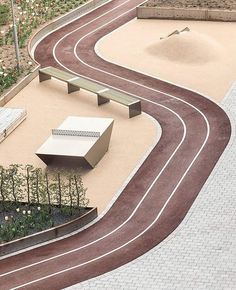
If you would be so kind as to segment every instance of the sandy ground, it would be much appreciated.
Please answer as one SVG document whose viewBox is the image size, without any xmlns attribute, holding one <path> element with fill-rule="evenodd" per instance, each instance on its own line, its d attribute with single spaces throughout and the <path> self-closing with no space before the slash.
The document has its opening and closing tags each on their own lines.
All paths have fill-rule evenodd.
<svg viewBox="0 0 236 290">
<path fill-rule="evenodd" d="M 41 167 L 46 167 L 34 153 L 50 134 L 52 128 L 56 128 L 68 115 L 102 117 L 113 117 L 115 121 L 109 151 L 94 169 L 82 173 L 85 186 L 88 187 L 88 196 L 91 205 L 98 206 L 99 212 L 103 210 L 123 183 L 156 138 L 158 130 L 159 136 L 162 129 L 158 128 L 145 114 L 128 120 L 128 109 L 113 102 L 98 108 L 96 104 L 96 96 L 84 91 L 74 93 L 69 96 L 66 92 L 66 85 L 56 80 L 46 82 L 39 84 L 37 78 L 6 105 L 10 107 L 22 107 L 27 109 L 27 118 L 5 141 L 0 144 L 0 156 L 1 164 L 6 165 L 13 163 L 28 163 Z M 98 52 L 105 58 L 111 61 L 190 88 L 202 92 L 218 101 L 222 99 L 229 87 L 236 78 L 236 23 L 156 20 L 133 20 L 100 41 L 97 46 Z M 187 26 L 191 31 L 159 40 L 176 29 L 181 30 Z M 134 147 L 133 140 L 137 140 Z"/>
<path fill-rule="evenodd" d="M 114 125 L 109 150 L 95 168 L 91 170 L 82 172 L 84 184 L 88 189 L 87 196 L 90 200 L 90 206 L 98 206 L 99 212 L 103 210 L 115 194 L 125 181 L 131 172 L 156 140 L 158 135 L 160 138 L 161 130 L 153 120 L 145 114 L 129 119 L 127 108 L 116 103 L 111 102 L 108 104 L 98 107 L 96 101 L 96 95 L 82 90 L 78 92 L 68 95 L 67 92 L 66 84 L 56 80 L 52 80 L 39 84 L 37 77 L 13 99 L 7 105 L 7 107 L 19 107 L 27 109 L 27 117 L 25 121 L 0 144 L 0 156 L 1 164 L 6 166 L 13 163 L 26 164 L 32 164 L 39 167 L 45 168 L 44 164 L 34 153 L 46 139 L 50 136 L 52 128 L 57 128 L 67 116 L 81 116 L 104 117 L 110 117 L 114 119 Z"/>
<path fill-rule="evenodd" d="M 236 78 L 236 23 L 210 22 L 199 21 L 147 20 L 135 19 L 99 41 L 96 48 L 98 53 L 104 58 L 108 60 L 133 69 L 138 70 L 156 77 L 170 81 L 197 91 L 218 101 L 222 100 L 227 91 Z M 170 33 L 177 29 L 181 30 L 189 26 L 190 31 L 166 38 Z M 161 36 L 165 38 L 160 40 Z"/>
</svg>

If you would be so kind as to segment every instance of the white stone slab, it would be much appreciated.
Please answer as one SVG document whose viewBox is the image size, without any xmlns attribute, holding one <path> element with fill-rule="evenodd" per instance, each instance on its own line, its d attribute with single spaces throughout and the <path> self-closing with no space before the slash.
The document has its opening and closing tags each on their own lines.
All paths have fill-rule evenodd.
<svg viewBox="0 0 236 290">
<path fill-rule="evenodd" d="M 17 108 L 12 108 L 0 107 L 0 142 L 4 140 L 26 117 L 26 115 L 27 113 L 25 109 Z"/>
</svg>

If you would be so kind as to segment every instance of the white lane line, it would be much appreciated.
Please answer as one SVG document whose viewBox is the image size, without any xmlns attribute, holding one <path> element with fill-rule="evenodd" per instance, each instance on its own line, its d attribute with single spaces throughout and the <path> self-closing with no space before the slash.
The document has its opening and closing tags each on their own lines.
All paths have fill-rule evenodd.
<svg viewBox="0 0 236 290">
<path fill-rule="evenodd" d="M 157 106 L 163 107 L 165 109 L 169 111 L 173 114 L 179 119 L 182 124 L 183 128 L 183 134 L 182 138 L 180 142 L 169 158 L 166 163 L 161 170 L 154 180 L 141 199 L 129 217 L 121 224 L 116 228 L 107 234 L 85 245 L 66 252 L 59 254 L 43 260 L 31 264 L 2 274 L 0 274 L 0 278 L 1 277 L 23 270 L 52 260 L 75 252 L 85 248 L 98 242 L 114 233 L 126 224 L 134 215 L 137 211 L 141 204 L 148 194 L 165 169 L 171 161 L 173 157 L 176 153 L 184 141 L 186 137 L 186 126 L 184 121 L 177 113 L 170 109 L 166 107 L 165 106 L 152 101 L 149 101 L 153 104 Z"/>
<path fill-rule="evenodd" d="M 33 265 L 37 265 L 39 263 L 45 262 L 50 260 L 54 257 L 50 258 L 46 260 L 46 259 L 37 263 L 31 264 Z M 65 38 L 65 36 L 69 35 L 73 32 L 78 30 L 79 29 L 75 29 L 75 30 L 67 34 L 61 38 L 61 40 Z M 78 248 L 67 252 L 68 254 L 73 252 L 74 251 L 81 249 L 82 248 Z M 88 245 L 92 244 L 97 241 L 101 240 L 101 239 L 100 237 L 98 240 L 94 241 L 93 242 L 88 244 Z M 169 162 L 167 162 L 165 167 L 164 165 L 162 172 L 161 170 L 161 174 L 165 168 Z M 60 256 L 65 254 L 66 253 L 55 256 L 56 257 L 60 257 Z M 156 103 L 148 100 L 146 100 L 152 103 L 157 105 Z M 57 45 L 60 41 L 60 39 L 55 46 L 56 47 Z M 26 268 L 24 267 L 23 268 L 19 268 L 19 270 L 22 269 Z M 58 62 L 59 63 L 63 66 L 60 62 L 56 59 Z M 181 145 L 183 140 L 182 140 L 180 144 L 178 145 Z M 114 232 L 113 230 L 109 235 Z M 161 105 L 163 107 L 167 109 L 166 107 Z M 102 238 L 105 238 L 107 235 L 103 237 Z M 31 266 L 29 265 L 30 266 L 26 266 L 27 268 Z M 176 149 L 177 149 L 180 147 L 178 146 Z M 117 229 L 118 229 L 121 227 L 119 226 Z M 6 273 L 4 274 L 2 275 L 4 275 L 8 274 Z M 133 215 L 136 211 L 136 210 L 133 213 Z M 13 272 L 8 272 L 8 273 L 12 273 Z M 175 112 L 172 113 L 176 114 Z M 171 159 L 167 161 L 169 161 L 172 159 L 170 158 Z M 86 25 L 85 23 L 84 27 Z M 96 20 L 95 18 L 94 21 Z M 98 18 L 100 18 L 99 16 Z M 114 18 L 113 20 L 115 20 Z M 172 111 L 171 109 L 170 111 Z M 12 271 L 14 272 L 16 271 Z"/>
<path fill-rule="evenodd" d="M 106 15 L 119 8 L 127 3 L 131 1 L 132 0 L 126 0 L 126 1 L 119 5 L 106 12 L 95 18 L 91 20 L 83 25 L 68 33 L 60 39 L 59 40 L 55 45 L 53 49 L 53 55 L 54 53 L 54 48 L 57 47 L 58 42 L 61 42 L 63 39 L 76 31 L 78 31 L 92 23 Z"/>
<path fill-rule="evenodd" d="M 138 161 L 134 168 L 119 189 L 117 190 L 107 206 L 106 207 L 101 213 L 98 217 L 88 224 L 81 228 L 74 231 L 73 232 L 63 236 L 64 237 L 59 237 L 40 244 L 39 244 L 23 249 L 11 254 L 5 255 L 2 257 L 0 257 L 0 262 L 1 264 L 1 260 L 5 260 L 10 257 L 27 252 L 46 245 L 51 244 L 60 240 L 62 240 L 72 236 L 74 236 L 79 233 L 93 225 L 103 218 L 107 212 L 111 209 L 115 202 L 122 192 L 126 187 L 134 176 L 137 173 L 141 166 L 156 146 L 160 139 L 162 134 L 162 130 L 160 125 L 156 119 L 155 119 L 150 115 L 144 112 L 141 114 L 143 114 L 148 118 L 149 118 L 155 127 L 155 132 L 156 130 L 154 141 L 149 147 L 147 151 L 145 153 Z"/>
<path fill-rule="evenodd" d="M 12 288 L 12 290 L 27 286 L 55 276 L 81 267 L 96 261 L 105 257 L 125 247 L 137 239 L 141 236 L 147 231 L 157 222 L 160 217 L 177 190 L 182 181 L 185 177 L 195 161 L 197 159 L 205 145 L 207 141 L 209 136 L 209 132 L 208 131 L 207 137 L 201 147 L 199 151 L 195 157 L 190 164 L 188 168 L 183 175 L 167 200 L 161 210 L 153 221 L 147 228 L 137 235 L 132 239 L 118 247 L 104 254 L 80 264 L 70 267 L 65 269 L 46 276 L 36 279 L 16 287 Z M 152 184 L 153 186 L 156 181 L 154 180 Z M 152 189 L 150 188 L 149 188 L 148 192 Z"/>
<path fill-rule="evenodd" d="M 55 276 L 81 267 L 91 263 L 107 256 L 123 248 L 131 243 L 141 236 L 153 226 L 157 221 L 160 217 L 167 206 L 169 202 L 174 195 L 175 193 L 182 181 L 185 177 L 195 161 L 197 159 L 205 145 L 207 141 L 209 136 L 209 131 L 207 135 L 207 136 L 199 151 L 194 158 L 180 180 L 179 181 L 169 197 L 155 219 L 153 221 L 147 228 L 137 235 L 132 239 L 118 247 L 104 254 L 80 264 L 65 269 L 46 276 L 36 279 L 26 283 L 13 288 L 11 289 L 18 289 L 41 281 Z M 154 183 L 155 185 L 156 179 L 155 179 L 152 184 L 153 187 Z M 147 193 L 152 189 L 150 188 L 149 188 Z M 141 205 L 141 200 L 140 203 Z"/>
<path fill-rule="evenodd" d="M 30 51 L 30 56 L 35 60 L 34 56 L 35 50 L 39 43 L 49 35 L 58 30 L 71 23 L 88 15 L 88 14 L 92 14 L 93 12 L 99 8 L 108 4 L 114 0 L 107 0 L 107 2 L 101 3 L 97 6 L 93 7 L 92 9 L 88 8 L 89 9 L 82 12 L 79 12 L 79 16 L 78 16 L 74 18 L 69 20 L 66 24 L 64 23 L 54 29 L 50 30 L 51 31 L 45 34 L 37 40 L 33 46 L 32 47 Z M 63 18 L 64 16 L 63 14 L 61 17 L 57 18 L 57 21 Z M 86 5 L 86 4 L 86 3 L 80 6 L 81 7 Z M 68 15 L 70 13 L 69 11 Z"/>
<path fill-rule="evenodd" d="M 182 181 L 185 176 L 191 167 L 194 162 L 201 152 L 206 143 L 208 139 L 210 130 L 208 121 L 207 120 L 207 119 L 203 113 L 195 107 L 187 102 L 180 99 L 180 101 L 181 101 L 190 105 L 198 111 L 204 118 L 207 124 L 207 135 L 204 142 L 202 146 L 198 152 L 195 156 L 188 168 L 185 172 L 178 184 L 176 186 L 175 190 L 174 190 L 164 206 L 157 217 L 157 219 L 158 219 L 160 215 L 161 215 L 169 201 L 177 189 L 179 185 Z M 182 143 L 185 138 L 185 136 L 184 135 L 183 137 L 180 144 L 179 145 L 173 153 L 170 158 L 172 159 L 172 158 Z M 116 249 L 115 249 L 111 252 L 109 252 L 99 257 L 95 258 L 96 260 L 100 258 L 105 255 L 107 255 L 120 248 L 120 247 Z M 69 270 L 74 268 L 75 267 L 72 268 L 63 270 L 63 273 L 65 271 L 69 271 Z M 173 111 L 169 109 L 170 108 L 160 105 L 166 109 L 168 109 L 171 111 Z M 53 275 L 59 274 L 62 271 L 52 274 Z M 137 237 L 144 233 L 147 229 L 137 236 Z M 159 175 L 163 172 L 164 168 L 163 166 L 163 168 Z M 75 266 L 76 267 L 82 266 L 82 264 Z M 154 221 L 148 228 L 156 221 L 154 219 Z M 154 179 L 153 186 L 156 181 Z M 39 280 L 46 279 L 45 277 Z M 33 282 L 34 281 L 30 282 L 28 282 L 32 284 Z M 186 128 L 185 130 L 185 134 L 186 136 Z M 122 246 L 121 247 L 125 246 L 127 243 Z M 134 240 L 135 238 L 130 241 L 130 242 Z M 97 241 L 93 241 L 92 243 L 96 242 Z M 179 114 L 174 113 L 176 112 L 173 113 L 177 115 Z M 142 201 L 141 199 L 140 203 L 140 205 Z M 29 283 L 25 284 L 23 285 L 29 285 L 27 284 Z M 105 70 L 104 73 L 107 73 Z M 89 263 L 89 261 L 85 262 L 88 263 Z M 157 104 L 155 105 L 159 105 L 161 104 Z M 94 259 L 90 261 L 94 261 Z M 47 277 L 51 276 L 51 275 L 47 276 Z M 172 96 L 175 98 L 177 97 Z M 152 102 L 147 100 L 146 101 Z M 102 239 L 101 237 L 99 240 Z M 107 234 L 110 235 L 110 234 L 111 233 Z M 88 245 L 83 246 L 84 247 Z M 39 281 L 38 278 L 37 281 Z M 145 100 L 144 98 L 141 99 L 143 99 Z M 156 104 L 153 102 L 151 103 L 153 103 Z M 166 164 L 165 167 L 167 164 L 166 162 Z M 51 259 L 54 257 L 50 258 Z M 18 288 L 13 288 L 16 289 Z"/>
</svg>

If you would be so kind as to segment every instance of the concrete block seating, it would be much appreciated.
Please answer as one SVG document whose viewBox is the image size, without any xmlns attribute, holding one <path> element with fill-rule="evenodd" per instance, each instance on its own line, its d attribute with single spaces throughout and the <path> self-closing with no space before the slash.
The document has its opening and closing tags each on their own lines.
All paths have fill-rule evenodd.
<svg viewBox="0 0 236 290">
<path fill-rule="evenodd" d="M 79 77 L 71 73 L 69 73 L 53 67 L 46 67 L 39 70 L 39 81 L 42 82 L 49 79 L 52 77 L 56 78 L 67 83 L 68 90 L 68 94 L 80 90 L 80 88 L 87 90 L 93 93 L 97 94 L 97 99 L 98 105 L 105 104 L 111 100 L 121 104 L 127 106 L 129 110 L 129 118 L 131 118 L 140 114 L 141 114 L 141 101 L 137 99 L 132 96 L 114 89 L 111 89 L 92 81 L 85 78 Z"/>
<path fill-rule="evenodd" d="M 36 154 L 43 162 L 49 165 L 55 162 L 60 162 L 69 164 L 73 163 L 82 167 L 84 166 L 94 168 L 108 150 L 113 126 L 114 120 L 110 118 L 99 118 L 83 117 L 69 116 L 64 121 L 57 129 L 52 129 L 52 134 L 37 151 Z"/>
<path fill-rule="evenodd" d="M 0 143 L 18 126 L 25 120 L 27 113 L 26 109 L 0 107 Z"/>
</svg>

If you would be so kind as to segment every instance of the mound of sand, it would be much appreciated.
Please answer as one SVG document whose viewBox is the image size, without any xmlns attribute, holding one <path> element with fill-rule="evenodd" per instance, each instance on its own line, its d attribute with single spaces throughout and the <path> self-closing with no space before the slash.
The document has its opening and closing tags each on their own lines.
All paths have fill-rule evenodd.
<svg viewBox="0 0 236 290">
<path fill-rule="evenodd" d="M 221 57 L 222 52 L 219 43 L 210 37 L 206 35 L 192 31 L 184 32 L 177 34 L 171 36 L 160 40 L 154 43 L 146 49 L 148 53 L 156 57 L 174 62 L 179 62 L 189 64 L 205 64 L 217 60 Z"/>
</svg>

